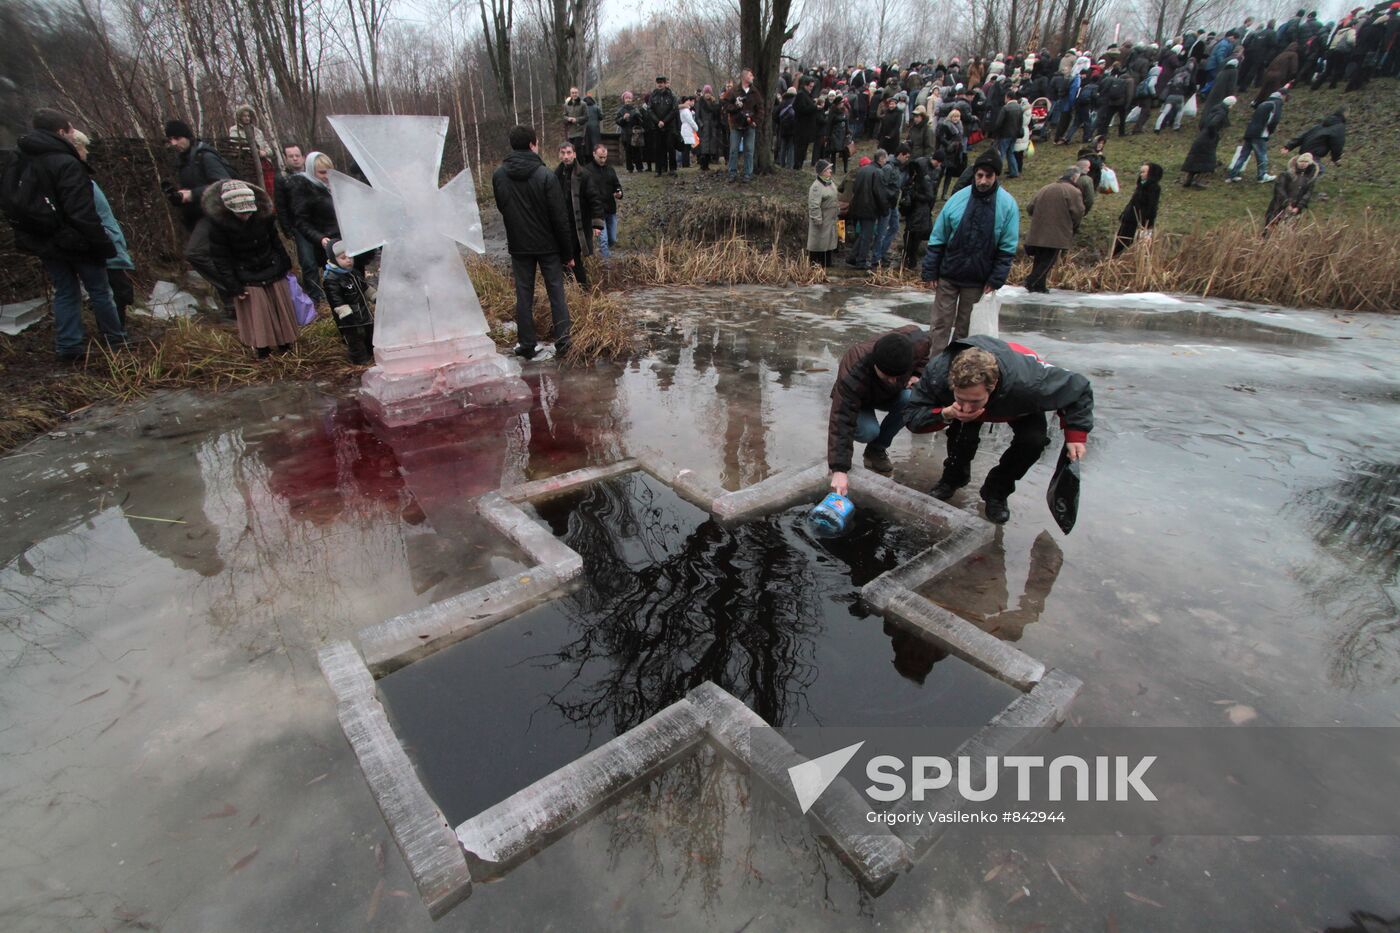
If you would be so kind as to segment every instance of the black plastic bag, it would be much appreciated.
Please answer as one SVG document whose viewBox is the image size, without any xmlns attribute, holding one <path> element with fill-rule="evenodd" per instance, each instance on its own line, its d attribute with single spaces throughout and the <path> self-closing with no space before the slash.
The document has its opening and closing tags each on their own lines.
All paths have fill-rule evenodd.
<svg viewBox="0 0 1400 933">
<path fill-rule="evenodd" d="M 1069 461 L 1067 449 L 1062 448 L 1055 470 L 1047 490 L 1047 502 L 1053 518 L 1065 534 L 1070 533 L 1076 523 L 1079 501 L 1081 478 L 1079 463 Z"/>
</svg>

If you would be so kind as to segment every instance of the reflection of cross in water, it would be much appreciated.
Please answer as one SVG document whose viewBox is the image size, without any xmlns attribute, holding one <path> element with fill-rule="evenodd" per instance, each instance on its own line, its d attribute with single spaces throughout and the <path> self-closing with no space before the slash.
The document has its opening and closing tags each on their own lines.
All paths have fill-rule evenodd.
<svg viewBox="0 0 1400 933">
<path fill-rule="evenodd" d="M 343 116 L 328 118 L 373 187 L 338 172 L 331 172 L 331 184 L 344 250 L 352 256 L 384 245 L 374 338 L 377 363 L 386 369 L 424 369 L 424 360 L 488 340 L 486 321 L 456 245 L 460 243 L 482 254 L 484 242 L 471 172 L 466 168 L 445 186 L 438 188 L 440 162 L 448 125 L 446 116 Z M 426 365 L 440 365 L 449 359 L 438 359 Z"/>
</svg>

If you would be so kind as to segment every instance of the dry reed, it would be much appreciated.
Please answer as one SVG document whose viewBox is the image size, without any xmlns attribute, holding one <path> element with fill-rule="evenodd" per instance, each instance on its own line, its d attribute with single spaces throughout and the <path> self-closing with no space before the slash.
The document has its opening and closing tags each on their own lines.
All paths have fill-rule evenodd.
<svg viewBox="0 0 1400 933">
<path fill-rule="evenodd" d="M 735 232 L 727 238 L 708 243 L 679 245 L 663 239 L 654 252 L 629 255 L 606 266 L 604 270 L 604 285 L 609 288 L 753 284 L 770 285 L 810 285 L 828 282 L 826 271 L 810 262 L 805 256 L 795 256 L 783 251 L 775 239 L 768 248 L 759 248 Z"/>
<path fill-rule="evenodd" d="M 1400 243 L 1379 216 L 1369 211 L 1353 219 L 1312 220 L 1276 224 L 1264 235 L 1258 220 L 1141 241 L 1117 259 L 1088 264 L 1077 263 L 1074 255 L 1051 275 L 1057 287 L 1088 291 L 1162 291 L 1277 305 L 1391 313 L 1400 310 L 1400 281 L 1393 271 L 1400 267 Z"/>
<path fill-rule="evenodd" d="M 1117 259 L 1099 259 L 1091 249 L 1080 249 L 1063 258 L 1050 274 L 1053 287 L 1092 293 L 1169 292 L 1274 305 L 1392 313 L 1400 310 L 1400 283 L 1393 271 L 1400 267 L 1400 241 L 1389 234 L 1376 215 L 1368 212 L 1355 219 L 1276 224 L 1265 237 L 1258 221 L 1226 225 L 1185 235 L 1160 235 L 1137 243 Z M 898 288 L 919 285 L 918 273 L 895 268 L 877 271 L 866 281 L 875 287 Z M 1021 283 L 1031 269 L 1029 261 L 1018 257 L 1008 281 Z"/>
</svg>

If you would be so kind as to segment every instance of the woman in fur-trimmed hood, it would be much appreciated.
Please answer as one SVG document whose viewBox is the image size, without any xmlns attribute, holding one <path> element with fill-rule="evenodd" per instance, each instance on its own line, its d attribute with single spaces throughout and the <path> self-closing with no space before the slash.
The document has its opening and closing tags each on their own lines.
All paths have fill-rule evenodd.
<svg viewBox="0 0 1400 933">
<path fill-rule="evenodd" d="M 272 190 L 275 183 L 276 173 L 280 167 L 281 151 L 271 143 L 263 128 L 259 125 L 257 112 L 251 105 L 244 103 L 238 105 L 235 110 L 235 123 L 227 129 L 230 138 L 247 140 L 259 162 L 260 170 L 265 190 Z"/>
<path fill-rule="evenodd" d="M 227 180 L 207 188 L 202 199 L 203 216 L 193 231 L 186 248 L 186 257 L 194 267 L 234 303 L 239 337 L 244 344 L 255 349 L 259 358 L 268 356 L 274 347 L 285 350 L 296 340 L 297 324 L 287 277 L 292 265 L 279 237 L 272 200 L 264 190 L 239 180 Z"/>
</svg>

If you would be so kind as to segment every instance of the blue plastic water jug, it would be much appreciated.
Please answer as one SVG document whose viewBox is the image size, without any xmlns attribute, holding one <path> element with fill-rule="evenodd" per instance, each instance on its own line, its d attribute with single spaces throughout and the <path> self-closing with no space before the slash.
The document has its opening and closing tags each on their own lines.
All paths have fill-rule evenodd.
<svg viewBox="0 0 1400 933">
<path fill-rule="evenodd" d="M 847 498 L 834 492 L 827 495 L 811 512 L 808 517 L 809 525 L 818 537 L 834 537 L 844 533 L 849 526 L 854 510 L 854 504 Z"/>
</svg>

